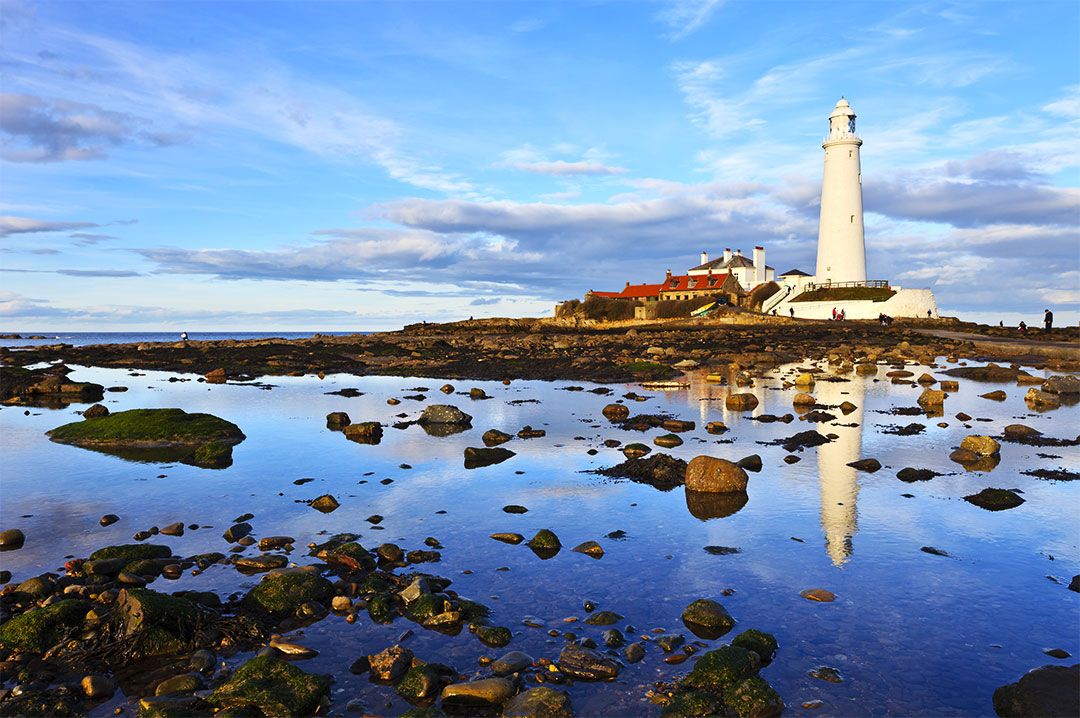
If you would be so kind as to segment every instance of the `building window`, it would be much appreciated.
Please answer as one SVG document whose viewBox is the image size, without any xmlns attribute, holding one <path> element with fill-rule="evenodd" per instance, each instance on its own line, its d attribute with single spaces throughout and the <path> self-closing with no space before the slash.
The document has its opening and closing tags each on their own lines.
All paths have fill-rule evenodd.
<svg viewBox="0 0 1080 718">
<path fill-rule="evenodd" d="M 855 217 L 855 216 L 853 213 L 850 217 L 850 221 L 853 225 Z"/>
</svg>

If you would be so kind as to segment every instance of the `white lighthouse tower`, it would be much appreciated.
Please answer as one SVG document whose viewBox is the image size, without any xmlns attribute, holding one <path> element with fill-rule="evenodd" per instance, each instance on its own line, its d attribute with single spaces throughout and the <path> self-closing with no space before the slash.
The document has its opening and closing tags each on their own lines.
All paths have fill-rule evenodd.
<svg viewBox="0 0 1080 718">
<path fill-rule="evenodd" d="M 849 282 L 865 282 L 866 276 L 860 157 L 861 140 L 855 133 L 855 114 L 846 99 L 840 98 L 829 117 L 829 133 L 822 146 L 825 152 L 818 241 L 816 274 L 814 281 L 818 284 Z"/>
</svg>

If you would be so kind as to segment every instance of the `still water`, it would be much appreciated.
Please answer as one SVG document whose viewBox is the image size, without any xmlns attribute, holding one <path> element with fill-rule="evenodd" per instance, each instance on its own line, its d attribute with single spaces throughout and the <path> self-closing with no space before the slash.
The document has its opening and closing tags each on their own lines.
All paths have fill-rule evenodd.
<svg viewBox="0 0 1080 718">
<path fill-rule="evenodd" d="M 44 431 L 79 418 L 75 410 L 0 408 L 0 528 L 23 528 L 27 546 L 0 558 L 16 581 L 62 567 L 66 556 L 85 556 L 100 546 L 130 542 L 133 532 L 178 521 L 205 527 L 178 538 L 154 537 L 179 555 L 228 550 L 221 534 L 240 513 L 252 512 L 255 536 L 296 536 L 295 562 L 312 562 L 302 547 L 328 533 L 355 532 L 366 547 L 392 541 L 411 551 L 432 535 L 444 545 L 441 562 L 418 567 L 452 579 L 455 591 L 492 607 L 492 624 L 511 626 L 515 638 L 506 649 L 488 649 L 466 631 L 455 638 L 424 630 L 402 618 L 387 626 L 333 616 L 287 637 L 321 651 L 304 669 L 334 674 L 334 709 L 357 697 L 374 713 L 396 714 L 408 707 L 392 691 L 347 672 L 354 658 L 391 646 L 408 627 L 416 632 L 406 643 L 420 659 L 450 664 L 463 674 L 484 675 L 476 659 L 514 649 L 555 660 L 565 640 L 547 636 L 548 627 L 599 639 L 602 628 L 562 620 L 585 617 L 583 599 L 622 614 L 639 635 L 660 628 L 690 636 L 678 619 L 685 605 L 701 597 L 718 598 L 739 622 L 735 632 L 752 627 L 776 634 L 781 651 L 762 674 L 785 699 L 789 715 L 992 715 L 991 693 L 1035 666 L 1056 662 L 1042 653 L 1053 646 L 1080 654 L 1080 595 L 1065 588 L 1080 568 L 1080 482 L 1050 482 L 1019 473 L 1035 467 L 1077 469 L 1080 450 L 1002 444 L 1002 463 L 988 473 L 968 472 L 947 457 L 968 433 L 998 435 L 1010 423 L 1027 423 L 1049 436 L 1072 438 L 1077 432 L 1078 406 L 1035 415 L 1023 403 L 1024 387 L 966 381 L 947 401 L 943 419 L 878 413 L 914 405 L 921 388 L 890 384 L 882 366 L 879 378 L 847 374 L 845 383 L 818 382 L 814 392 L 821 404 L 854 403 L 860 408 L 830 424 L 754 422 L 750 415 L 789 413 L 795 389 L 781 389 L 780 373 L 769 374 L 752 389 L 762 403 L 752 414 L 725 411 L 727 389 L 695 376 L 690 389 L 662 392 L 617 385 L 611 397 L 565 390 L 568 382 L 455 382 L 459 391 L 481 386 L 492 399 L 438 393 L 443 380 L 385 377 L 267 378 L 274 388 L 167 381 L 173 374 L 77 368 L 71 378 L 131 389 L 105 395 L 111 411 L 165 406 L 215 414 L 238 424 L 246 434 L 227 470 L 138 463 L 47 441 Z M 604 439 L 648 442 L 662 431 L 643 433 L 619 430 L 601 417 L 601 408 L 630 389 L 649 396 L 646 402 L 627 401 L 633 413 L 665 413 L 698 422 L 681 447 L 664 451 L 688 460 L 702 453 L 735 460 L 759 453 L 765 468 L 750 475 L 749 502 L 723 519 L 691 514 L 682 487 L 668 492 L 588 473 L 624 460 Z M 578 684 L 570 689 L 577 715 L 655 714 L 659 710 L 643 697 L 654 682 L 684 674 L 693 663 L 667 666 L 658 647 L 649 646 L 645 660 L 625 667 L 614 684 Z M 431 437 L 418 426 L 387 430 L 380 445 L 359 445 L 324 427 L 327 412 L 348 411 L 353 421 L 413 419 L 429 403 L 453 403 L 473 416 L 472 430 L 446 437 Z M 514 434 L 525 425 L 546 429 L 546 437 L 505 443 L 518 455 L 499 465 L 465 471 L 461 453 L 491 427 Z M 157 590 L 201 589 L 225 594 L 246 590 L 259 580 L 216 565 L 200 575 L 153 583 Z M 509 530 L 529 536 L 542 527 L 556 531 L 565 549 L 543 562 L 526 547 L 493 542 L 490 533 Z M 840 437 L 786 465 L 784 448 L 759 444 L 813 428 Z M 1013 510 L 991 513 L 961 499 L 986 487 L 1021 489 L 1027 502 Z M 912 485 L 897 480 L 896 471 L 907 466 L 933 469 L 946 475 Z M 325 516 L 302 502 L 332 492 L 342 507 Z M 606 553 L 599 561 L 568 549 L 588 539 L 600 541 Z M 921 436 L 892 436 L 881 429 L 914 421 L 927 425 Z M 875 474 L 859 473 L 845 464 L 861 457 L 876 457 L 885 467 Z M 806 672 L 823 665 L 840 669 L 843 683 L 821 683 Z M 813 603 L 798 596 L 807 587 L 834 591 L 835 603 Z M 703 432 L 704 422 L 719 420 L 732 429 L 720 438 Z M 421 386 L 428 399 L 387 406 L 386 398 L 416 394 Z M 1000 404 L 977 396 L 999 387 L 1009 394 Z M 325 394 L 346 386 L 365 392 L 355 399 Z M 740 548 L 740 553 L 714 556 L 703 549 L 714 545 Z M 104 513 L 117 513 L 122 521 L 104 529 L 97 523 Z M 953 416 L 962 410 L 975 418 L 968 429 Z M 524 616 L 540 617 L 545 629 L 525 627 Z M 525 505 L 525 515 L 503 513 L 507 504 Z M 802 702 L 822 699 L 819 710 L 803 710 Z M 944 550 L 949 557 L 926 554 L 924 545 Z M 375 513 L 385 518 L 377 528 L 365 520 Z M 627 532 L 621 541 L 604 537 L 617 529 Z M 119 697 L 96 711 L 110 713 Z"/>
</svg>

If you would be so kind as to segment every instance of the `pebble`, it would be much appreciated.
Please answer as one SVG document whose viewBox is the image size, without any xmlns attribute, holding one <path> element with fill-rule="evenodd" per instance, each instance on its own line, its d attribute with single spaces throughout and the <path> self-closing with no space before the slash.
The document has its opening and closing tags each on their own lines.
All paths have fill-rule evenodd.
<svg viewBox="0 0 1080 718">
<path fill-rule="evenodd" d="M 115 693 L 115 686 L 112 680 L 103 675 L 97 674 L 91 674 L 82 678 L 80 685 L 85 696 L 93 700 L 108 699 Z"/>
</svg>

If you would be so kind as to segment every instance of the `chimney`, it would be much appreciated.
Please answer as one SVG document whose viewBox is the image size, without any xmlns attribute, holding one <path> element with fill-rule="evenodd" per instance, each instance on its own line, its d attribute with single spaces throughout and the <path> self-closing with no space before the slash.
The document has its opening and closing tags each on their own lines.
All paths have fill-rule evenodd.
<svg viewBox="0 0 1080 718">
<path fill-rule="evenodd" d="M 756 246 L 753 251 L 753 259 L 755 282 L 758 284 L 764 283 L 766 275 L 765 254 L 765 249 L 761 246 Z"/>
<path fill-rule="evenodd" d="M 736 249 L 734 253 L 736 255 L 734 256 L 740 257 L 742 256 L 741 249 Z"/>
<path fill-rule="evenodd" d="M 700 264 L 704 265 L 704 264 L 708 263 L 709 259 L 708 253 L 706 251 L 702 251 L 700 255 Z"/>
<path fill-rule="evenodd" d="M 732 257 L 732 253 L 730 248 L 725 248 L 724 251 L 723 258 L 725 263 L 730 262 Z"/>
<path fill-rule="evenodd" d="M 670 280 L 670 279 L 672 275 L 671 269 L 670 268 L 666 270 L 666 280 Z"/>
<path fill-rule="evenodd" d="M 628 288 L 630 287 L 630 283 L 628 280 L 626 283 L 626 287 Z"/>
</svg>

